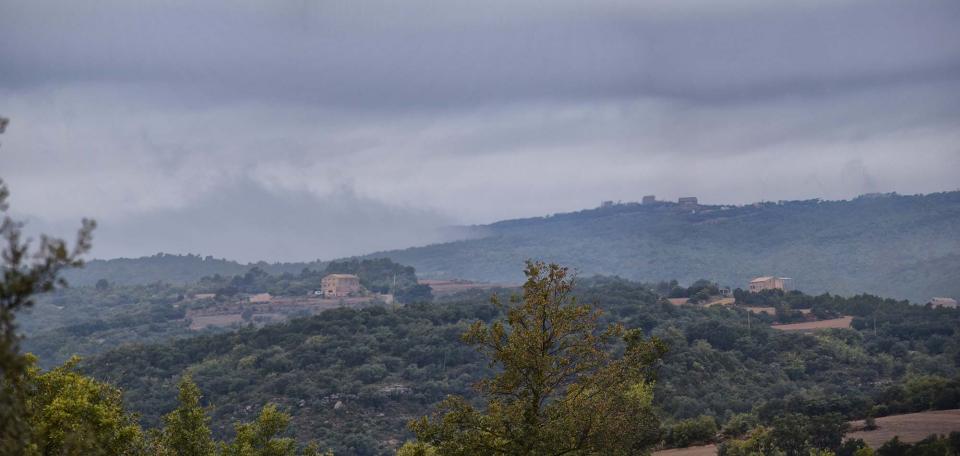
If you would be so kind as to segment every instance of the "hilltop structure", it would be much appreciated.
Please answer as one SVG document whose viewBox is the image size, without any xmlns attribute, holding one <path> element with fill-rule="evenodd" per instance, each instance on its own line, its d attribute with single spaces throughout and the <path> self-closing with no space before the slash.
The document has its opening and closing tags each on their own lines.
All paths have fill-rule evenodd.
<svg viewBox="0 0 960 456">
<path fill-rule="evenodd" d="M 758 277 L 751 280 L 748 285 L 749 291 L 754 293 L 766 290 L 786 290 L 785 282 L 790 279 L 770 276 L 764 276 L 762 277 Z"/>
<path fill-rule="evenodd" d="M 956 299 L 943 297 L 934 297 L 929 301 L 932 307 L 957 308 L 958 308 L 958 303 Z"/>
<path fill-rule="evenodd" d="M 324 297 L 329 298 L 349 296 L 360 292 L 362 290 L 358 276 L 351 274 L 331 274 L 324 277 L 321 282 L 321 288 Z"/>
<path fill-rule="evenodd" d="M 678 200 L 678 204 L 683 205 L 698 205 L 698 198 L 696 197 L 680 197 Z"/>
</svg>

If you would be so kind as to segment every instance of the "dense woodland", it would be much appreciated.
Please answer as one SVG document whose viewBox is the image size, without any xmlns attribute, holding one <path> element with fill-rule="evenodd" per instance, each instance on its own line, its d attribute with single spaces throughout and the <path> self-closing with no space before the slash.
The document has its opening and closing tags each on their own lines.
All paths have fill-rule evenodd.
<svg viewBox="0 0 960 456">
<path fill-rule="evenodd" d="M 243 264 L 230 260 L 192 254 L 179 255 L 160 253 L 152 256 L 139 258 L 119 258 L 107 260 L 92 260 L 87 262 L 83 268 L 67 270 L 63 275 L 73 285 L 93 285 L 103 278 L 112 283 L 122 285 L 147 284 L 158 282 L 182 285 L 193 283 L 204 277 L 219 275 L 229 277 L 241 275 L 254 268 L 278 275 L 285 273 L 297 274 L 304 269 L 322 270 L 325 266 L 325 262 L 317 261 L 302 263 L 273 263 L 261 262 L 250 264 Z"/>
<path fill-rule="evenodd" d="M 576 293 L 583 302 L 595 303 L 603 312 L 603 322 L 622 322 L 626 328 L 638 328 L 665 341 L 670 350 L 659 365 L 654 400 L 661 416 L 664 444 L 683 445 L 712 440 L 718 429 L 736 436 L 758 425 L 770 425 L 786 413 L 812 418 L 835 413 L 844 420 L 921 410 L 960 407 L 960 310 L 934 309 L 868 295 L 845 298 L 831 295 L 811 296 L 799 293 L 738 296 L 752 304 L 778 307 L 776 316 L 752 315 L 749 327 L 746 312 L 740 308 L 676 306 L 664 302 L 657 289 L 677 291 L 671 283 L 646 285 L 621 279 L 600 277 L 580 280 Z M 233 422 L 251 418 L 265 403 L 275 403 L 292 415 L 292 426 L 299 440 L 314 439 L 341 454 L 386 454 L 411 436 L 405 425 L 451 393 L 474 397 L 473 383 L 490 373 L 478 352 L 463 344 L 459 337 L 473 320 L 488 322 L 503 316 L 489 301 L 489 293 L 474 291 L 437 302 L 412 304 L 399 308 L 342 309 L 276 326 L 178 340 L 165 344 L 124 346 L 84 362 L 85 372 L 123 388 L 129 407 L 142 414 L 144 424 L 153 425 L 176 404 L 175 386 L 180 375 L 188 371 L 210 401 L 215 436 L 230 436 Z M 814 334 L 781 332 L 766 326 L 806 307 L 823 316 L 854 315 L 853 330 L 825 330 Z"/>
</svg>

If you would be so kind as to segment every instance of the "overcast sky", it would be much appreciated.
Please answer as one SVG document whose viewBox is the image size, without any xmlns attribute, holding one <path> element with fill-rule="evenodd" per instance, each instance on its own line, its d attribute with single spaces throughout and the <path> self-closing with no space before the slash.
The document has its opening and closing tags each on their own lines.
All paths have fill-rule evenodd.
<svg viewBox="0 0 960 456">
<path fill-rule="evenodd" d="M 690 195 L 709 203 L 744 203 L 763 200 L 853 197 L 868 192 L 924 193 L 960 189 L 960 0 L 761 0 L 419 1 L 79 1 L 5 0 L 0 3 L 0 114 L 13 119 L 0 141 L 0 176 L 11 186 L 13 210 L 36 228 L 62 232 L 86 215 L 100 221 L 93 257 L 137 256 L 159 252 L 210 254 L 240 260 L 295 260 L 324 259 L 447 239 L 444 227 L 595 207 L 601 200 L 639 200 L 645 193 L 668 199 Z"/>
</svg>

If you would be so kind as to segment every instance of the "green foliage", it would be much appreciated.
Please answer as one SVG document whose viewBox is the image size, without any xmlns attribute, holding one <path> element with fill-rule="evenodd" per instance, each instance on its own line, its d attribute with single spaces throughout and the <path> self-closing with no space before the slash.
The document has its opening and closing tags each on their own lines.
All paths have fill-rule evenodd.
<svg viewBox="0 0 960 456">
<path fill-rule="evenodd" d="M 489 291 L 452 296 L 432 304 L 416 304 L 395 308 L 339 309 L 284 324 L 176 340 L 160 344 L 121 346 L 86 362 L 86 372 L 124 388 L 130 409 L 142 414 L 144 426 L 159 426 L 160 417 L 176 407 L 176 378 L 189 370 L 211 406 L 211 429 L 216 439 L 230 438 L 234 421 L 249 419 L 245 407 L 275 402 L 292 412 L 291 427 L 299 441 L 315 440 L 339 454 L 391 454 L 395 448 L 384 442 L 408 440 L 405 421 L 440 403 L 448 394 L 461 395 L 477 407 L 477 394 L 471 385 L 492 373 L 478 353 L 459 339 L 471 320 L 493 321 L 505 315 L 489 302 Z M 734 308 L 675 306 L 661 303 L 649 286 L 614 278 L 580 279 L 574 293 L 579 301 L 597 304 L 600 325 L 619 323 L 657 337 L 670 345 L 655 384 L 654 403 L 667 423 L 708 415 L 731 430 L 738 414 L 750 414 L 740 433 L 756 425 L 770 425 L 776 417 L 791 412 L 811 417 L 837 411 L 847 419 L 861 419 L 873 409 L 879 416 L 925 410 L 933 399 L 934 408 L 960 408 L 960 311 L 928 308 L 864 295 L 849 297 L 803 295 L 798 305 L 808 302 L 855 314 L 878 315 L 878 335 L 871 328 L 826 331 L 813 334 L 789 333 L 764 328 L 771 319 L 754 314 L 752 331 L 747 331 L 745 310 Z M 931 350 L 925 330 L 945 337 L 944 345 Z M 933 375 L 944 381 L 925 380 L 908 389 L 904 384 L 921 374 Z M 334 411 L 337 400 L 347 407 Z"/>
<path fill-rule="evenodd" d="M 426 443 L 421 442 L 407 441 L 398 450 L 395 456 L 438 456 L 438 453 L 435 447 Z"/>
<path fill-rule="evenodd" d="M 296 444 L 293 438 L 280 436 L 287 429 L 290 419 L 289 415 L 279 411 L 274 404 L 268 404 L 262 409 L 260 414 L 254 422 L 237 424 L 235 441 L 228 445 L 224 445 L 221 456 L 292 456 L 296 454 Z"/>
<path fill-rule="evenodd" d="M 209 456 L 215 454 L 216 447 L 211 435 L 208 417 L 200 404 L 201 393 L 199 389 L 189 376 L 185 376 L 180 380 L 178 395 L 179 407 L 163 417 L 163 426 L 160 439 L 164 447 L 181 456 Z"/>
<path fill-rule="evenodd" d="M 911 445 L 901 442 L 898 436 L 895 436 L 894 438 L 884 443 L 876 452 L 877 456 L 906 456 Z"/>
<path fill-rule="evenodd" d="M 773 433 L 774 444 L 788 456 L 797 456 L 806 454 L 811 450 L 825 450 L 834 451 L 841 447 L 842 438 L 849 429 L 849 425 L 841 414 L 834 413 L 812 416 L 806 416 L 794 413 L 778 417 L 773 423 L 774 428 Z"/>
<path fill-rule="evenodd" d="M 748 413 L 739 413 L 730 417 L 724 425 L 721 432 L 724 437 L 731 438 L 737 438 L 744 435 L 759 424 L 758 419 L 755 415 Z"/>
<path fill-rule="evenodd" d="M 865 442 L 861 439 L 847 439 L 836 451 L 836 456 L 854 456 L 863 449 L 868 447 Z"/>
<path fill-rule="evenodd" d="M 774 445 L 785 453 L 786 456 L 798 456 L 805 455 L 810 449 L 808 430 L 808 419 L 804 416 L 797 414 L 787 414 L 776 419 L 773 423 L 773 431 L 772 436 Z"/>
<path fill-rule="evenodd" d="M 679 421 L 668 427 L 664 440 L 667 445 L 674 447 L 686 447 L 692 445 L 712 442 L 716 435 L 718 430 L 716 420 L 710 416 L 702 415 L 698 417 Z"/>
<path fill-rule="evenodd" d="M 874 453 L 878 456 L 955 456 L 960 455 L 960 432 L 952 432 L 949 436 L 945 436 L 933 434 L 924 439 L 912 444 L 902 442 L 897 436 L 886 442 Z"/>
<path fill-rule="evenodd" d="M 604 330 L 597 329 L 599 313 L 589 306 L 578 304 L 571 294 L 573 283 L 567 276 L 567 269 L 554 264 L 528 262 L 522 298 L 515 298 L 505 307 L 506 319 L 488 324 L 476 321 L 462 337 L 467 343 L 477 346 L 498 373 L 481 381 L 477 388 L 487 400 L 485 411 L 476 409 L 462 397 L 450 397 L 441 404 L 439 412 L 432 418 L 425 417 L 410 424 L 420 441 L 435 447 L 441 455 L 511 454 L 518 455 L 585 454 L 635 454 L 643 452 L 656 441 L 657 419 L 652 410 L 651 368 L 667 349 L 658 339 L 645 339 L 639 331 L 624 332 L 620 325 L 610 325 Z M 625 343 L 623 357 L 613 358 L 608 346 L 620 337 Z"/>
<path fill-rule="evenodd" d="M 718 456 L 754 456 L 758 455 L 769 456 L 781 456 L 785 453 L 777 447 L 774 435 L 772 430 L 766 427 L 761 427 L 756 428 L 750 432 L 746 438 L 742 440 L 728 440 L 722 443 L 718 447 Z"/>
<path fill-rule="evenodd" d="M 319 270 L 325 267 L 324 263 L 317 261 L 305 263 L 269 263 L 263 262 L 244 264 L 229 260 L 191 254 L 182 255 L 159 253 L 152 256 L 132 259 L 128 258 L 89 261 L 83 269 L 66 271 L 65 277 L 73 284 L 81 286 L 91 286 L 103 278 L 116 285 L 144 285 L 161 282 L 177 285 L 193 283 L 205 277 L 243 275 L 254 267 L 273 275 L 292 274 L 298 273 L 305 268 Z"/>
<path fill-rule="evenodd" d="M 35 356 L 18 352 L 21 335 L 17 334 L 16 314 L 33 305 L 36 294 L 66 286 L 66 282 L 57 275 L 65 268 L 83 265 L 80 256 L 90 248 L 91 232 L 96 224 L 85 219 L 73 250 L 68 250 L 65 241 L 42 236 L 38 251 L 30 253 L 29 241 L 21 241 L 21 225 L 6 215 L 8 190 L 0 180 L 0 209 L 3 213 L 0 235 L 5 243 L 2 253 L 2 277 L 0 281 L 0 419 L 0 454 L 33 456 L 48 455 L 95 455 L 114 456 L 137 455 L 214 455 L 214 446 L 207 423 L 209 419 L 199 405 L 200 393 L 196 385 L 186 376 L 179 385 L 180 407 L 165 416 L 163 430 L 151 430 L 152 439 L 146 439 L 135 417 L 124 410 L 121 390 L 82 374 L 76 370 L 80 358 L 73 357 L 64 365 L 45 372 L 38 368 Z M 234 456 L 283 456 L 295 454 L 295 440 L 278 435 L 287 428 L 290 417 L 268 404 L 254 423 L 237 424 L 237 437 L 231 444 L 223 443 L 221 454 Z M 100 281 L 95 288 L 101 293 L 111 288 L 106 281 Z M 317 446 L 306 448 L 304 454 L 320 455 Z"/>
<path fill-rule="evenodd" d="M 24 417 L 30 414 L 28 399 L 32 361 L 20 353 L 20 337 L 15 320 L 15 314 L 33 306 L 36 294 L 50 291 L 67 283 L 57 276 L 63 269 L 83 265 L 80 256 L 90 249 L 91 234 L 96 222 L 84 219 L 73 250 L 69 249 L 65 241 L 41 235 L 38 248 L 31 252 L 29 240 L 22 240 L 22 223 L 13 220 L 8 214 L 7 199 L 10 191 L 0 179 L 0 240 L 3 244 L 0 286 L 0 454 L 15 454 L 25 452 L 35 437 L 30 435 L 32 431 Z"/>
<path fill-rule="evenodd" d="M 21 384 L 27 389 L 26 411 L 20 418 L 26 420 L 30 429 L 30 443 L 21 454 L 32 455 L 128 455 L 141 454 L 146 450 L 142 432 L 134 417 L 124 412 L 120 391 L 114 387 L 82 375 L 75 370 L 79 359 L 74 358 L 64 365 L 44 373 L 34 366 L 30 366 Z"/>
</svg>

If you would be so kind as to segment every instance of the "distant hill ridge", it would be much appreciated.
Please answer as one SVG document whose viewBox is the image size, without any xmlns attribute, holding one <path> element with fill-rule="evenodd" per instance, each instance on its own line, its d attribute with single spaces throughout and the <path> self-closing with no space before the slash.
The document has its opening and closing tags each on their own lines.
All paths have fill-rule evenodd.
<svg viewBox="0 0 960 456">
<path fill-rule="evenodd" d="M 272 263 L 262 262 L 243 264 L 235 261 L 191 254 L 175 254 L 159 253 L 152 256 L 136 258 L 120 258 L 105 260 L 99 259 L 88 261 L 83 268 L 68 270 L 63 275 L 71 285 L 92 285 L 102 278 L 112 283 L 127 285 L 163 282 L 174 284 L 183 284 L 195 282 L 205 276 L 213 276 L 217 274 L 224 276 L 242 275 L 252 268 L 257 267 L 271 274 L 278 275 L 287 272 L 298 275 L 304 268 L 320 270 L 326 266 L 326 262 L 316 261 L 312 262 Z"/>
<path fill-rule="evenodd" d="M 744 206 L 621 203 L 574 212 L 511 220 L 470 227 L 471 239 L 371 254 L 364 258 L 388 257 L 399 263 L 416 267 L 418 277 L 442 279 L 454 278 L 507 283 L 520 281 L 523 261 L 532 258 L 555 261 L 576 268 L 581 275 L 615 275 L 635 280 L 656 281 L 676 278 L 687 283 L 706 277 L 731 287 L 744 287 L 750 278 L 762 275 L 794 277 L 796 287 L 811 293 L 828 292 L 849 295 L 865 292 L 924 302 L 933 296 L 960 297 L 960 190 L 922 195 L 873 194 L 842 201 L 809 200 L 758 203 Z M 204 276 L 241 274 L 256 266 L 272 274 L 298 273 L 304 268 L 323 269 L 325 262 L 268 263 L 264 262 L 245 264 L 207 256 L 158 254 L 150 257 L 90 261 L 85 268 L 68 272 L 67 278 L 76 285 L 90 285 L 102 278 L 124 285 L 157 282 L 190 283 Z"/>
<path fill-rule="evenodd" d="M 924 302 L 933 296 L 960 296 L 960 191 L 920 195 L 874 194 L 843 201 L 814 200 L 769 202 L 738 206 L 623 203 L 543 217 L 508 220 L 477 227 L 480 238 L 372 254 L 414 266 L 422 278 L 456 278 L 506 282 L 518 280 L 522 262 L 528 258 L 545 259 L 574 267 L 583 275 L 616 275 L 631 279 L 649 281 L 677 278 L 689 282 L 705 277 L 733 287 L 744 287 L 750 278 L 762 275 L 794 277 L 797 288 L 814 293 L 827 291 L 846 295 L 867 292 Z"/>
</svg>

